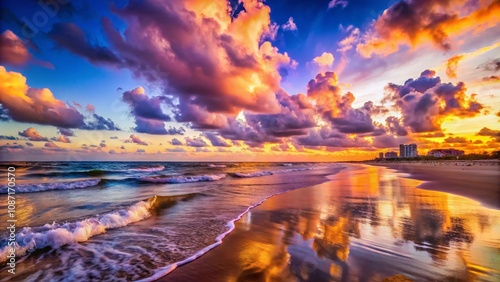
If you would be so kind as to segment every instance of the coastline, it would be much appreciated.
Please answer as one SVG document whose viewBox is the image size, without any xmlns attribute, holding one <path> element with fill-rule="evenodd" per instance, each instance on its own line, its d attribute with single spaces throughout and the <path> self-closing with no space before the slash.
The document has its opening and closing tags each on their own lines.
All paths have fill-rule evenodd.
<svg viewBox="0 0 500 282">
<path fill-rule="evenodd" d="M 282 191 L 267 196 L 258 202 L 248 207 L 241 213 L 226 223 L 227 230 L 221 233 L 217 236 L 212 244 L 206 246 L 192 255 L 181 260 L 165 266 L 158 268 L 152 276 L 147 277 L 137 280 L 143 282 L 156 281 L 160 281 L 163 277 L 167 276 L 176 269 L 197 260 L 222 244 L 226 237 L 232 233 L 236 228 L 235 224 L 245 216 L 253 209 L 261 205 L 271 198 L 296 190 L 307 188 L 311 186 L 318 185 L 330 181 L 329 176 L 334 175 L 345 169 L 345 166 L 336 165 L 332 167 L 321 167 L 315 172 L 314 181 L 305 186 L 298 185 L 292 186 L 290 190 Z M 303 177 L 311 177 L 311 175 L 303 175 Z M 249 180 L 254 179 L 243 177 Z M 303 170 L 299 170 L 296 172 L 300 172 Z M 274 176 L 280 176 L 279 175 L 273 175 Z M 267 176 L 272 176 L 270 175 L 264 175 Z"/>
<path fill-rule="evenodd" d="M 424 181 L 417 188 L 439 191 L 449 193 L 466 197 L 477 201 L 489 208 L 500 209 L 500 165 L 499 161 L 425 161 L 421 162 L 369 162 L 368 165 L 383 166 L 408 175 L 407 177 Z"/>
<path fill-rule="evenodd" d="M 385 185 L 395 185 L 391 195 L 399 194 L 409 201 L 409 209 L 418 214 L 430 205 L 438 209 L 449 209 L 449 204 L 439 204 L 439 202 L 455 203 L 451 206 L 485 209 L 469 199 L 431 190 L 421 190 L 416 188 L 422 181 L 407 178 L 390 172 L 390 169 L 382 168 L 397 177 L 388 182 L 382 177 L 377 184 L 373 178 L 381 168 L 367 165 L 362 169 L 371 171 L 370 177 L 356 174 L 363 165 L 348 165 L 348 168 L 329 177 L 332 181 L 310 187 L 293 190 L 271 197 L 236 221 L 234 231 L 228 234 L 221 245 L 193 261 L 158 279 L 157 281 L 265 281 L 270 279 L 274 281 L 295 281 L 299 275 L 305 275 L 298 280 L 311 281 L 326 281 L 331 278 L 345 281 L 350 278 L 359 277 L 382 280 L 397 277 L 407 277 L 418 280 L 433 278 L 450 278 L 471 279 L 474 275 L 466 265 L 465 271 L 434 269 L 428 271 L 429 265 L 411 255 L 403 255 L 390 248 L 401 245 L 399 240 L 383 248 L 371 246 L 372 239 L 367 241 L 371 243 L 361 242 L 362 225 L 366 225 L 366 220 L 372 223 L 367 226 L 380 225 L 377 213 L 373 207 L 377 193 L 383 197 Z M 433 250 L 421 249 L 419 241 L 411 237 L 416 251 L 422 251 L 434 260 L 436 255 Z M 448 232 L 438 232 L 439 242 L 453 235 Z M 492 268 L 485 267 L 496 278 L 500 274 Z M 369 265 L 378 263 L 383 267 L 379 270 Z M 345 192 L 354 187 L 360 191 Z M 437 223 L 424 222 L 427 227 Z M 420 225 L 419 220 L 415 218 L 414 225 Z M 499 211 L 491 210 L 498 218 Z M 443 223 L 443 230 L 451 228 Z M 436 251 L 443 247 L 435 246 Z"/>
</svg>

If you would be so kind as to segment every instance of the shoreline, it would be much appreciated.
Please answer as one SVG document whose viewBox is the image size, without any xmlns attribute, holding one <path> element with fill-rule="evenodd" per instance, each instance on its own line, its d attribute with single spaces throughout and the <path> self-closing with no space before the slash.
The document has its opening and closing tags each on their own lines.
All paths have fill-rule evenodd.
<svg viewBox="0 0 500 282">
<path fill-rule="evenodd" d="M 444 192 L 461 196 L 478 201 L 487 208 L 500 209 L 500 162 L 488 160 L 486 161 L 434 161 L 412 162 L 387 162 L 365 163 L 369 165 L 386 167 L 408 175 L 403 177 L 424 181 L 417 188 Z"/>
<path fill-rule="evenodd" d="M 271 196 L 259 205 L 250 209 L 239 220 L 235 221 L 235 229 L 229 233 L 222 243 L 195 260 L 181 266 L 155 281 L 195 281 L 201 279 L 205 281 L 259 281 L 272 278 L 281 277 L 278 281 L 293 279 L 298 272 L 287 268 L 294 268 L 293 258 L 296 254 L 292 250 L 293 241 L 301 241 L 318 234 L 307 229 L 314 229 L 321 220 L 316 223 L 302 223 L 292 217 L 283 215 L 286 211 L 307 218 L 319 211 L 309 210 L 322 202 L 327 202 L 324 193 L 333 194 L 340 193 L 336 191 L 325 192 L 324 187 L 337 183 L 339 187 L 347 185 L 354 186 L 351 179 L 344 176 L 344 172 L 348 175 L 360 170 L 359 165 L 348 165 L 345 169 L 328 177 L 329 181 L 322 184 L 297 189 Z M 406 196 L 418 202 L 432 195 L 440 198 L 464 205 L 477 205 L 469 198 L 462 198 L 442 193 L 443 189 L 427 190 L 419 190 L 423 180 L 415 178 L 412 173 L 409 177 L 396 174 L 399 181 L 406 184 L 408 188 L 401 187 L 401 193 L 410 193 Z M 361 275 L 364 267 L 355 267 L 356 271 L 346 272 L 346 265 L 348 256 L 358 260 L 365 260 L 364 255 L 355 254 L 360 251 L 359 246 L 345 243 L 347 229 L 334 245 L 340 244 L 347 249 L 334 251 L 334 264 L 330 267 L 335 267 L 340 274 L 336 277 L 344 281 L 348 275 Z M 413 269 L 413 263 L 401 266 L 395 261 L 390 260 L 386 264 L 395 269 L 382 271 L 379 277 L 383 280 L 403 274 L 403 280 L 397 281 L 405 281 L 407 274 L 412 280 L 426 272 L 426 266 L 422 264 L 421 271 Z M 324 269 L 319 269 L 324 260 L 322 256 L 331 256 L 330 247 L 324 246 L 325 242 L 319 243 L 316 247 L 312 246 L 318 254 L 308 255 L 310 260 L 315 260 L 312 270 L 306 267 L 306 271 L 313 271 L 315 275 L 319 275 L 315 281 L 324 281 Z M 304 239 L 283 238 L 292 231 L 300 233 Z M 360 179 L 367 183 L 358 187 L 370 190 L 371 179 Z M 460 277 L 470 277 L 470 273 L 467 271 L 454 274 Z M 360 198 L 367 197 L 368 212 L 370 208 L 372 195 L 366 195 Z M 307 257 L 301 261 L 299 268 L 310 263 Z M 356 201 L 359 197 L 353 195 L 344 199 Z M 348 223 L 337 218 L 335 225 Z M 329 229 L 326 225 L 322 233 L 326 236 Z M 376 170 L 378 166 L 367 166 L 369 171 L 371 167 Z M 359 213 L 355 204 L 354 214 Z M 416 197 L 412 193 L 426 195 Z M 361 212 L 365 210 L 364 206 L 359 206 Z M 340 206 L 343 202 L 333 201 Z M 349 247 L 354 253 L 349 255 Z M 438 277 L 451 277 L 446 274 Z M 391 172 L 393 168 L 384 168 Z M 273 237 L 282 238 L 277 241 Z M 283 248 L 282 244 L 289 245 Z M 279 262 L 273 266 L 274 261 Z M 263 214 L 268 214 L 262 219 Z M 287 258 L 282 257 L 285 253 Z M 276 225 L 281 223 L 282 227 Z"/>
<path fill-rule="evenodd" d="M 237 222 L 241 220 L 241 218 L 245 216 L 253 209 L 258 207 L 270 199 L 274 197 L 288 193 L 292 191 L 308 188 L 312 186 L 305 186 L 269 195 L 257 203 L 250 206 L 235 218 L 226 223 L 228 229 L 216 237 L 213 243 L 196 252 L 196 253 L 182 260 L 165 266 L 157 270 L 158 272 L 153 275 L 152 276 L 137 280 L 141 282 L 158 281 L 163 281 L 162 279 L 169 275 L 178 268 L 191 263 L 206 255 L 211 251 L 224 243 L 224 239 L 232 233 L 236 228 Z M 328 177 L 339 173 L 347 167 L 345 166 L 339 166 L 327 174 L 321 175 L 322 181 L 312 185 L 314 186 L 323 184 L 331 180 Z"/>
</svg>

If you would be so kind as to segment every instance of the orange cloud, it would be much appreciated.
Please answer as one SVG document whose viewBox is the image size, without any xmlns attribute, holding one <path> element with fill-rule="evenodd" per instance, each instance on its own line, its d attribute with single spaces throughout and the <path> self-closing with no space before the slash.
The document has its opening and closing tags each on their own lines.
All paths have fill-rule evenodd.
<svg viewBox="0 0 500 282">
<path fill-rule="evenodd" d="M 171 94 L 178 96 L 180 106 L 175 120 L 183 122 L 191 122 L 195 128 L 219 128 L 227 125 L 227 119 L 235 116 L 242 110 L 265 113 L 277 112 L 280 108 L 275 96 L 280 87 L 281 76 L 278 70 L 281 67 L 293 68 L 296 63 L 286 53 L 282 53 L 269 42 L 265 41 L 266 35 L 271 32 L 270 8 L 261 1 L 253 0 L 242 0 L 244 8 L 233 17 L 227 11 L 227 0 L 209 1 L 194 0 L 192 1 L 171 1 L 166 5 L 153 1 L 131 2 L 122 9 L 115 8 L 115 13 L 128 23 L 125 33 L 118 32 L 109 20 L 103 19 L 104 29 L 113 49 L 105 49 L 106 53 L 112 52 L 118 59 L 116 65 L 129 68 L 136 74 L 145 78 L 168 85 Z M 59 43 L 71 50 L 70 39 L 66 38 Z M 97 50 L 95 52 L 78 53 L 83 56 L 105 50 Z M 94 62 L 96 58 L 86 58 Z M 132 62 L 142 61 L 140 65 Z M 88 50 L 91 46 L 82 49 Z"/>
<path fill-rule="evenodd" d="M 51 138 L 52 141 L 57 141 L 63 143 L 71 143 L 71 141 L 68 136 L 62 135 L 61 135 L 57 138 Z"/>
<path fill-rule="evenodd" d="M 85 125 L 83 115 L 79 113 L 76 109 L 55 98 L 50 90 L 46 88 L 39 89 L 35 88 L 30 88 L 26 83 L 26 79 L 22 74 L 14 72 L 7 72 L 3 66 L 0 66 L 0 81 L 3 81 L 0 85 L 0 104 L 7 110 L 10 117 L 14 120 L 20 122 L 30 122 L 39 124 L 52 125 L 65 128 L 77 128 Z"/>
<path fill-rule="evenodd" d="M 334 61 L 334 57 L 333 54 L 327 52 L 323 52 L 322 55 L 314 58 L 313 61 L 316 64 L 320 67 L 323 68 L 330 67 L 332 66 Z"/>
<path fill-rule="evenodd" d="M 461 55 L 457 55 L 452 57 L 447 60 L 447 67 L 446 72 L 447 76 L 451 78 L 455 78 L 457 77 L 456 72 L 458 65 L 458 64 L 463 58 L 463 56 Z"/>
<path fill-rule="evenodd" d="M 48 141 L 48 138 L 44 137 L 37 132 L 33 127 L 31 127 L 19 133 L 17 133 L 21 136 L 26 137 L 31 141 Z"/>
<path fill-rule="evenodd" d="M 374 55 L 385 56 L 398 51 L 403 46 L 414 48 L 422 44 L 431 43 L 443 50 L 450 50 L 453 44 L 453 38 L 471 31 L 477 33 L 495 26 L 500 22 L 500 2 L 495 0 L 485 1 L 479 1 L 474 4 L 467 0 L 449 1 L 445 0 L 433 1 L 422 1 L 413 0 L 398 2 L 386 10 L 373 24 L 371 30 L 366 33 L 361 43 L 357 44 L 357 51 L 364 57 L 370 57 Z"/>
</svg>

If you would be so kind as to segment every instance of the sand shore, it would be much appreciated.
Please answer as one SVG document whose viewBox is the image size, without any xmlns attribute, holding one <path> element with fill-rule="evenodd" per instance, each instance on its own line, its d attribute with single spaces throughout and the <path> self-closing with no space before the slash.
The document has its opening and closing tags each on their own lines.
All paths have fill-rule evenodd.
<svg viewBox="0 0 500 282">
<path fill-rule="evenodd" d="M 484 205 L 491 208 L 500 209 L 500 166 L 498 161 L 427 161 L 425 162 L 406 162 L 370 163 L 374 165 L 381 165 L 399 171 L 397 172 L 408 173 L 409 177 L 426 181 L 417 187 L 419 188 L 434 190 L 460 195 L 479 201 Z"/>
<path fill-rule="evenodd" d="M 332 181 L 311 187 L 296 190 L 272 197 L 245 215 L 236 224 L 236 229 L 226 237 L 221 245 L 193 262 L 180 267 L 158 281 L 406 281 L 391 278 L 403 276 L 416 281 L 498 281 L 500 274 L 497 255 L 500 250 L 500 239 L 497 234 L 500 223 L 500 211 L 486 208 L 472 200 L 446 193 L 414 188 L 423 182 L 402 177 L 385 167 L 362 165 L 349 165 L 347 169 L 330 177 Z M 461 178 L 481 183 L 479 178 Z M 440 172 L 458 172 L 449 168 Z M 467 175 L 475 174 L 471 169 Z"/>
</svg>

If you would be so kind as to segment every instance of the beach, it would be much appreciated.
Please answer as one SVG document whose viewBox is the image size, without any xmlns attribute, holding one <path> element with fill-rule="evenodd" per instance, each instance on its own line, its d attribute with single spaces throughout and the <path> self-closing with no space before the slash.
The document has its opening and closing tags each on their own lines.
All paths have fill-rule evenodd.
<svg viewBox="0 0 500 282">
<path fill-rule="evenodd" d="M 420 188 L 441 191 L 464 196 L 479 201 L 484 205 L 491 208 L 500 209 L 500 166 L 498 161 L 492 160 L 488 161 L 434 161 L 412 162 L 401 162 L 373 163 L 371 164 L 382 165 L 406 174 L 412 178 L 426 181 L 418 186 Z"/>
<path fill-rule="evenodd" d="M 358 165 L 347 165 L 346 169 L 329 177 L 330 181 L 310 187 L 287 192 L 270 198 L 260 205 L 252 209 L 237 222 L 235 230 L 226 237 L 221 245 L 194 261 L 179 267 L 158 281 L 384 281 L 458 281 L 498 281 L 500 277 L 499 260 L 500 240 L 500 210 L 486 207 L 493 203 L 487 195 L 493 196 L 492 186 L 496 183 L 495 170 L 479 170 L 473 168 L 453 166 L 435 168 L 436 173 L 444 182 L 433 181 L 432 191 L 429 185 L 420 190 L 423 181 L 411 179 L 407 171 L 403 174 L 382 166 Z M 464 195 L 466 187 L 477 190 L 487 186 L 487 192 L 474 192 L 475 200 L 437 190 L 452 192 Z M 430 169 L 420 165 L 410 172 L 423 178 Z M 458 188 L 447 186 L 458 182 Z"/>
<path fill-rule="evenodd" d="M 272 196 L 296 189 L 315 185 L 328 181 L 327 176 L 334 174 L 344 167 L 338 163 L 249 163 L 133 162 L 18 162 L 10 164 L 16 171 L 16 185 L 12 190 L 16 193 L 15 234 L 14 246 L 9 245 L 10 232 L 5 224 L 9 218 L 7 213 L 0 213 L 0 262 L 5 262 L 9 253 L 14 253 L 17 261 L 15 276 L 0 275 L 0 281 L 61 281 L 119 281 L 142 280 L 151 281 L 166 274 L 178 265 L 195 259 L 219 245 L 224 237 L 233 231 L 235 221 L 252 208 Z M 0 186 L 0 210 L 7 210 L 8 186 Z M 7 264 L 1 264 L 0 273 L 7 273 Z"/>
<path fill-rule="evenodd" d="M 449 281 L 498 281 L 500 277 L 499 263 L 500 241 L 500 211 L 493 206 L 498 173 L 495 165 L 416 164 L 399 164 L 398 170 L 379 165 L 331 163 L 267 163 L 75 162 L 19 163 L 15 163 L 18 180 L 16 187 L 16 224 L 14 249 L 17 259 L 15 281 L 334 281 Z M 10 249 L 7 239 L 0 241 L 0 256 L 5 258 Z M 0 187 L 0 197 L 6 198 L 7 187 Z M 0 281 L 12 281 L 10 276 L 0 276 Z M 7 222 L 6 214 L 0 214 L 0 222 Z M 1 201 L 0 209 L 7 209 L 5 201 Z M 9 237 L 4 228 L 1 239 Z"/>
</svg>

